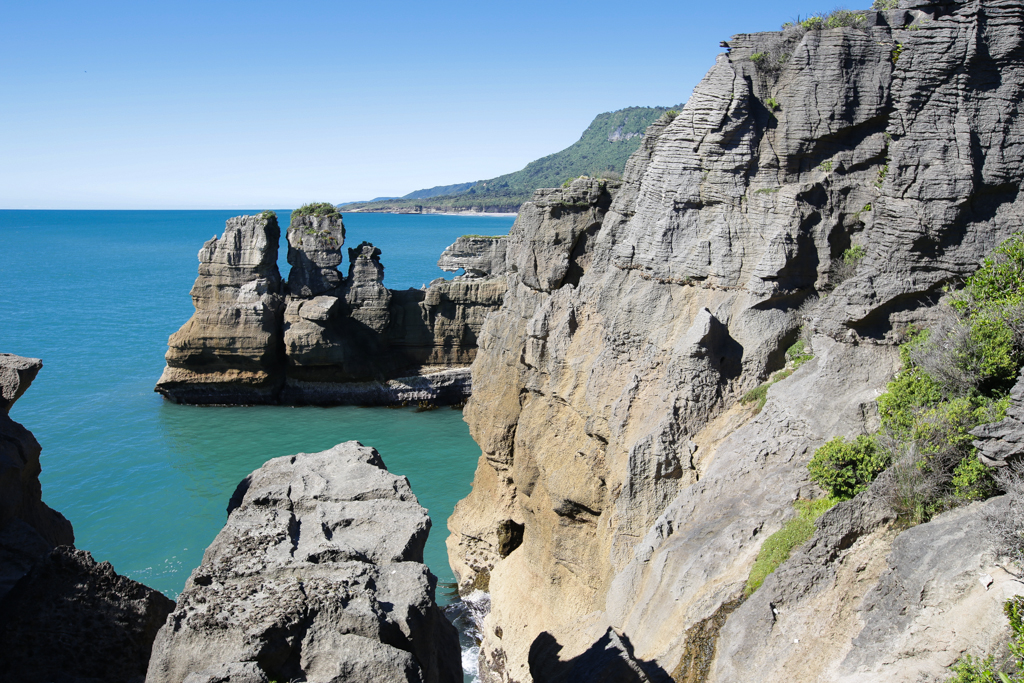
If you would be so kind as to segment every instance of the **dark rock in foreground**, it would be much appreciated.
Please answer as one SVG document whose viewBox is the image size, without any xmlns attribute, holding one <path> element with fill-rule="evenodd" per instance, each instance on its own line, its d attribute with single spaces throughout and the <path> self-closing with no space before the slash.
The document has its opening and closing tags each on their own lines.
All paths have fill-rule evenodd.
<svg viewBox="0 0 1024 683">
<path fill-rule="evenodd" d="M 25 393 L 42 366 L 40 359 L 26 358 L 10 354 L 0 354 L 0 599 L 38 561 L 57 545 L 74 545 L 74 536 L 71 524 L 60 514 L 43 503 L 39 479 L 41 446 L 31 432 L 8 416 L 8 412 L 16 400 Z"/>
<path fill-rule="evenodd" d="M 125 683 L 144 679 L 154 637 L 175 604 L 155 590 L 116 574 L 109 563 L 96 563 L 87 552 L 73 549 L 74 535 L 69 521 L 43 503 L 39 479 L 41 446 L 30 431 L 8 417 L 8 409 L 23 395 L 43 365 L 40 360 L 0 353 L 0 644 L 0 681 L 67 683 Z"/>
<path fill-rule="evenodd" d="M 185 586 L 176 609 L 158 635 L 146 682 L 150 683 L 234 681 L 261 682 L 290 680 L 323 681 L 421 681 L 425 683 L 462 681 L 458 635 L 434 601 L 435 579 L 421 561 L 431 522 L 404 478 L 388 473 L 377 451 L 350 441 L 323 452 L 272 459 L 241 482 L 230 503 L 228 521 Z"/>
<path fill-rule="evenodd" d="M 62 546 L 55 549 L 12 589 L 0 604 L 0 670 L 4 681 L 71 683 L 125 683 L 142 681 L 145 675 L 153 641 L 161 625 L 174 607 L 174 602 L 155 590 L 115 573 L 109 562 L 96 563 L 88 552 Z"/>
</svg>

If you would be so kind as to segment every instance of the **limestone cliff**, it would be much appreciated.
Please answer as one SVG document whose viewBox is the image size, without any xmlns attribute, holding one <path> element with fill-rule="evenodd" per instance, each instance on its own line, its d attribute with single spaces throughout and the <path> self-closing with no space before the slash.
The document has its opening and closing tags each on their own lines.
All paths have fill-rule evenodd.
<svg viewBox="0 0 1024 683">
<path fill-rule="evenodd" d="M 404 478 L 388 473 L 377 451 L 350 441 L 318 454 L 302 454 L 272 459 L 242 481 L 229 504 L 227 522 L 188 581 L 175 609 L 158 635 L 146 680 L 150 683 L 191 681 L 253 683 L 284 680 L 449 683 L 462 680 L 457 633 L 433 600 L 437 581 L 422 562 L 430 521 Z"/>
<path fill-rule="evenodd" d="M 155 389 L 173 401 L 187 403 L 389 404 L 416 401 L 455 403 L 466 399 L 471 388 L 468 367 L 475 357 L 477 337 L 486 315 L 498 307 L 505 290 L 503 240 L 488 239 L 459 247 L 460 258 L 469 259 L 471 274 L 448 281 L 439 278 L 425 290 L 387 290 L 380 250 L 367 241 L 350 250 L 347 278 L 339 272 L 346 233 L 341 216 L 295 216 L 287 232 L 290 272 L 284 285 L 276 267 L 276 245 L 280 235 L 274 214 L 229 219 L 223 238 L 208 242 L 200 253 L 200 272 L 192 291 L 197 313 L 168 341 L 167 366 Z"/>
<path fill-rule="evenodd" d="M 894 343 L 909 324 L 926 324 L 943 286 L 970 274 L 988 252 L 1023 224 L 1018 190 L 1024 180 L 1024 130 L 1015 111 L 1024 87 L 1020 5 L 1003 0 L 945 4 L 903 1 L 899 10 L 865 13 L 861 26 L 734 36 L 678 116 L 654 123 L 628 164 L 622 185 L 581 180 L 564 189 L 540 191 L 523 207 L 506 243 L 508 293 L 481 332 L 466 420 L 482 451 L 472 491 L 450 518 L 449 554 L 462 588 L 490 587 L 493 610 L 485 621 L 481 658 L 487 681 L 568 680 L 599 653 L 615 652 L 626 680 L 726 681 L 763 673 L 766 680 L 915 680 L 936 673 L 966 650 L 997 639 L 999 599 L 1024 587 L 998 566 L 983 520 L 1000 502 L 968 507 L 898 535 L 886 513 L 859 500 L 828 513 L 816 538 L 740 608 L 743 586 L 761 542 L 793 514 L 793 499 L 821 495 L 807 479 L 806 465 L 816 447 L 832 436 L 861 434 L 876 427 L 874 400 L 899 366 Z M 816 357 L 770 390 L 760 415 L 737 399 L 785 364 L 784 351 L 803 333 Z M 952 546 L 952 528 L 973 530 L 962 554 L 928 549 Z M 864 250 L 852 275 L 833 266 L 851 246 Z"/>
</svg>

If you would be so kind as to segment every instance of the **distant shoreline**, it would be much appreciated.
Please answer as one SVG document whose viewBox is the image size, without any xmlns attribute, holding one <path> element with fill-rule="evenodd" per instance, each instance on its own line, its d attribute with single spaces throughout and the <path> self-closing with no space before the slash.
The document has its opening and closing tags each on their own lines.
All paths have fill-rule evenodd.
<svg viewBox="0 0 1024 683">
<path fill-rule="evenodd" d="M 346 211 L 343 207 L 339 207 L 339 211 L 343 213 L 371 213 L 401 215 L 417 215 L 464 216 L 501 217 L 505 218 L 518 216 L 518 212 L 479 212 L 473 211 L 451 212 L 429 211 L 418 212 L 402 211 L 370 211 L 354 210 Z"/>
</svg>

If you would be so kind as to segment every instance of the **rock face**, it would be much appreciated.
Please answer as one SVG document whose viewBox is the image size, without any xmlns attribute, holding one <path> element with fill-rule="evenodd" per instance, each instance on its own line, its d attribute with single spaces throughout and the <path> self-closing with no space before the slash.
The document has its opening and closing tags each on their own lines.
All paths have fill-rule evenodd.
<svg viewBox="0 0 1024 683">
<path fill-rule="evenodd" d="M 1004 467 L 1024 457 L 1024 372 L 1011 391 L 1011 402 L 1005 419 L 999 422 L 982 425 L 970 433 L 978 439 L 973 444 L 980 449 L 979 457 L 984 464 L 994 467 Z"/>
<path fill-rule="evenodd" d="M 464 236 L 457 240 L 444 251 L 438 261 L 438 267 L 447 272 L 456 272 L 462 268 L 465 272 L 465 276 L 474 278 L 495 275 L 503 275 L 505 271 L 506 237 Z"/>
<path fill-rule="evenodd" d="M 286 234 L 288 245 L 288 261 L 291 266 L 287 286 L 288 292 L 295 296 L 308 298 L 335 291 L 340 287 L 342 278 L 337 268 L 342 262 L 341 248 L 345 239 L 345 230 L 341 216 L 304 216 L 293 219 Z"/>
<path fill-rule="evenodd" d="M 172 401 L 190 403 L 388 404 L 415 401 L 455 403 L 465 400 L 471 390 L 468 367 L 475 357 L 478 335 L 486 315 L 499 306 L 506 287 L 504 277 L 460 277 L 453 281 L 435 280 L 427 290 L 387 290 L 380 250 L 367 241 L 349 250 L 348 277 L 340 275 L 345 232 L 341 217 L 296 217 L 287 233 L 290 274 L 284 287 L 276 268 L 277 223 L 272 213 L 229 220 L 224 238 L 207 243 L 200 255 L 200 274 L 192 293 L 198 310 L 190 321 L 169 340 L 168 365 L 155 389 Z M 486 267 L 504 270 L 504 263 L 495 250 Z M 504 240 L 485 240 L 491 248 Z"/>
<path fill-rule="evenodd" d="M 0 678 L 6 681 L 57 681 L 71 683 L 135 683 L 144 677 L 154 636 L 175 603 L 154 590 L 116 574 L 108 562 L 97 564 L 87 552 L 73 549 L 74 535 L 70 522 L 42 502 L 39 478 L 41 448 L 34 435 L 7 415 L 14 402 L 23 395 L 42 367 L 41 360 L 0 353 L 0 556 Z"/>
<path fill-rule="evenodd" d="M 57 545 L 74 545 L 74 536 L 71 524 L 58 512 L 51 509 L 43 502 L 39 479 L 41 446 L 30 431 L 11 419 L 8 413 L 14 402 L 24 394 L 42 367 L 41 360 L 0 353 L 0 597 L 8 593 L 13 585 Z"/>
<path fill-rule="evenodd" d="M 921 539 L 950 531 L 941 519 L 895 537 L 882 513 L 864 511 L 839 538 L 817 595 L 804 599 L 795 586 L 785 595 L 802 630 L 834 635 L 839 645 L 817 660 L 812 649 L 783 648 L 785 629 L 766 635 L 763 627 L 743 626 L 758 597 L 737 609 L 750 568 L 762 541 L 794 514 L 792 500 L 822 495 L 807 479 L 806 466 L 815 448 L 835 435 L 853 436 L 877 427 L 874 400 L 899 366 L 895 346 L 908 324 L 926 325 L 943 287 L 973 272 L 987 253 L 1022 225 L 1019 188 L 1024 178 L 1024 131 L 1014 112 L 1024 84 L 1020 35 L 1024 22 L 1015 3 L 993 0 L 973 3 L 903 3 L 901 10 L 865 13 L 865 26 L 735 36 L 678 116 L 654 123 L 628 164 L 622 185 L 581 180 L 562 190 L 538 191 L 522 209 L 506 244 L 508 292 L 499 311 L 486 318 L 473 368 L 474 394 L 464 412 L 482 452 L 471 493 L 450 518 L 449 554 L 463 590 L 489 586 L 492 602 L 480 649 L 485 681 L 535 681 L 607 651 L 602 642 L 624 655 L 638 679 L 733 680 L 760 672 L 783 679 L 787 660 L 800 680 L 914 680 L 961 655 L 976 627 L 1017 584 L 1011 582 L 976 602 L 963 577 L 994 567 L 980 532 L 962 558 L 924 551 Z M 737 400 L 785 365 L 784 351 L 802 335 L 816 357 L 770 390 L 760 415 Z M 871 621 L 887 585 L 901 581 L 906 615 Z M 842 281 L 832 263 L 853 246 L 864 250 L 852 276 Z M 883 633 L 898 634 L 909 657 L 902 668 L 886 659 Z M 950 606 L 950 620 L 935 619 L 931 590 Z M 977 530 L 981 513 L 963 512 L 957 521 Z M 912 588 L 929 571 L 936 579 L 922 595 Z M 847 610 L 830 622 L 820 613 L 827 604 Z M 860 654 L 847 660 L 851 638 Z"/>
<path fill-rule="evenodd" d="M 0 603 L 0 637 L 4 644 L 0 656 L 0 668 L 6 681 L 58 681 L 74 683 L 139 682 L 145 676 L 154 638 L 175 603 L 153 589 L 116 574 L 109 563 L 96 563 L 87 552 L 62 546 L 55 549 L 32 569 Z"/>
<path fill-rule="evenodd" d="M 228 521 L 204 555 L 203 563 L 194 571 L 155 644 L 146 683 L 209 681 L 263 682 L 283 680 L 334 681 L 408 681 L 444 683 L 462 681 L 458 636 L 434 601 L 436 581 L 421 561 L 431 521 L 413 494 L 406 479 L 388 473 L 377 451 L 350 441 L 318 454 L 303 454 L 273 459 L 242 481 L 231 500 Z"/>
<path fill-rule="evenodd" d="M 199 403 L 272 403 L 284 379 L 284 358 L 281 336 L 283 305 L 281 281 L 276 264 L 280 231 L 275 214 L 265 212 L 256 216 L 242 216 L 229 219 L 222 237 L 208 240 L 199 253 L 199 275 L 191 292 L 196 311 L 187 323 L 169 339 L 166 368 L 157 385 L 157 391 L 180 402 Z"/>
</svg>

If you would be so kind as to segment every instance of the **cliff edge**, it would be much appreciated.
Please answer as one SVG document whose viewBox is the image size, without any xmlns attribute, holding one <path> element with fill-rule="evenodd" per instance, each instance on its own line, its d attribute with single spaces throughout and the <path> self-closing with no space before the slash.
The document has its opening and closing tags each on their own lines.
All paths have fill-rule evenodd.
<svg viewBox="0 0 1024 683">
<path fill-rule="evenodd" d="M 962 654 L 983 651 L 1005 636 L 1001 599 L 1024 591 L 1016 576 L 1004 570 L 984 521 L 1006 503 L 973 504 L 901 533 L 889 511 L 856 499 L 825 514 L 816 537 L 744 603 L 744 586 L 762 542 L 794 516 L 793 501 L 823 496 L 806 469 L 814 450 L 836 435 L 851 437 L 878 429 L 876 399 L 899 368 L 897 346 L 911 326 L 928 327 L 944 290 L 974 272 L 987 254 L 1022 226 L 1023 130 L 1015 111 L 1024 89 L 1020 4 L 998 0 L 964 3 L 903 2 L 895 11 L 854 13 L 847 25 L 814 24 L 733 37 L 678 116 L 664 116 L 649 128 L 620 184 L 581 180 L 561 190 L 539 190 L 521 211 L 506 243 L 508 293 L 482 329 L 466 418 L 482 451 L 471 492 L 450 518 L 449 556 L 463 590 L 490 589 L 492 610 L 482 625 L 481 666 L 485 681 L 567 680 L 611 652 L 623 666 L 623 680 L 725 681 L 752 675 L 765 680 L 915 680 L 940 674 Z M 787 366 L 786 351 L 801 339 L 815 358 L 763 388 L 763 410 L 739 400 Z"/>
</svg>

